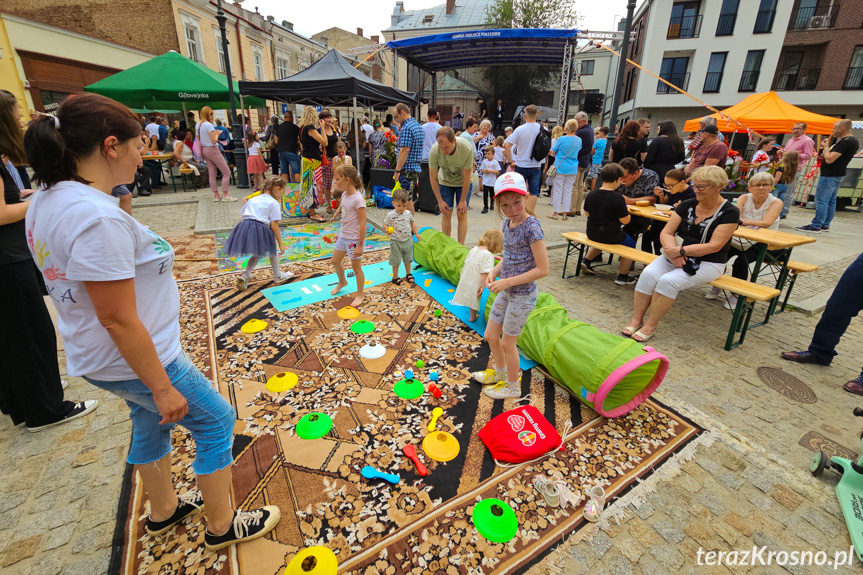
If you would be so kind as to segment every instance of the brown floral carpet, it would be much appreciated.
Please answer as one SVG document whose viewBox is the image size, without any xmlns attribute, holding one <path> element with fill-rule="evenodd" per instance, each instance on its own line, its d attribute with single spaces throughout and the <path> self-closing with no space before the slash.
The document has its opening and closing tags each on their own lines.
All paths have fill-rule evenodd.
<svg viewBox="0 0 863 575">
<path fill-rule="evenodd" d="M 626 416 L 610 421 L 583 406 L 535 368 L 523 374 L 522 392 L 535 396 L 534 404 L 559 431 L 572 422 L 565 449 L 538 463 L 506 469 L 497 467 L 476 433 L 493 417 L 516 406 L 514 401 L 492 401 L 469 378 L 471 371 L 486 368 L 490 353 L 482 339 L 445 309 L 439 318 L 432 313 L 440 306 L 418 287 L 383 285 L 369 289 L 359 317 L 376 323 L 374 334 L 355 335 L 335 312 L 351 300 L 345 297 L 277 314 L 259 290 L 271 285 L 269 270 L 260 270 L 247 293 L 233 289 L 233 274 L 180 282 L 184 350 L 233 404 L 238 414 L 234 447 L 233 494 L 235 504 L 246 509 L 268 504 L 279 505 L 283 520 L 267 537 L 210 555 L 203 547 L 204 522 L 196 514 L 158 540 L 148 537 L 142 528 L 148 506 L 140 484 L 129 472 L 125 492 L 127 504 L 120 507 L 111 574 L 187 574 L 280 575 L 294 555 L 306 546 L 325 545 L 336 553 L 342 574 L 521 573 L 552 551 L 566 535 L 583 528 L 583 489 L 600 482 L 612 499 L 619 498 L 655 471 L 674 462 L 675 456 L 704 430 L 660 403 L 650 400 Z M 470 518 L 475 503 L 491 496 L 511 504 L 519 520 L 518 536 L 506 544 L 491 543 L 478 534 Z M 393 395 L 394 373 L 419 359 L 441 374 L 442 399 L 427 394 L 410 402 Z M 419 446 L 435 406 L 445 410 L 437 429 L 451 432 L 460 442 L 460 455 L 445 464 L 429 459 Z M 552 472 L 565 476 L 581 501 L 575 511 L 549 507 L 531 485 L 535 474 Z M 174 475 L 180 492 L 195 488 L 190 465 L 195 446 L 180 428 L 175 434 Z M 312 410 L 328 413 L 335 423 L 329 434 L 317 440 L 302 440 L 294 433 L 297 420 Z M 281 395 L 265 391 L 265 381 L 283 370 L 298 374 L 299 385 Z M 360 471 L 367 464 L 402 477 L 397 486 L 362 479 Z M 406 443 L 414 443 L 431 474 L 421 478 L 401 451 Z M 332 271 L 327 261 L 289 265 L 299 279 Z M 362 359 L 358 352 L 372 337 L 387 347 L 386 355 L 376 360 Z M 266 330 L 250 336 L 239 329 L 251 317 L 269 322 Z M 384 252 L 370 255 L 366 264 L 387 257 Z"/>
</svg>

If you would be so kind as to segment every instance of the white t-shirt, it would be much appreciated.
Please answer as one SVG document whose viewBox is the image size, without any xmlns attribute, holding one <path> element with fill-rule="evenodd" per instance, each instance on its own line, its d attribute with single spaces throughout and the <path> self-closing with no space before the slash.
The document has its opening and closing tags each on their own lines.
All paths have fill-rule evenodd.
<svg viewBox="0 0 863 575">
<path fill-rule="evenodd" d="M 254 142 L 248 149 L 249 156 L 255 156 L 260 155 L 260 152 L 261 146 L 259 142 Z"/>
<path fill-rule="evenodd" d="M 274 221 L 278 222 L 281 218 L 281 207 L 278 201 L 270 195 L 266 193 L 263 193 L 250 199 L 243 208 L 241 215 L 242 219 L 254 219 L 268 225 Z"/>
<path fill-rule="evenodd" d="M 366 141 L 368 141 L 370 135 L 374 132 L 374 128 L 369 124 L 362 124 L 360 129 L 364 132 Z"/>
<path fill-rule="evenodd" d="M 759 150 L 755 152 L 751 162 L 756 164 L 770 161 L 769 155 L 765 151 Z M 758 173 L 768 171 L 770 166 L 766 164 L 761 166 L 757 170 Z"/>
<path fill-rule="evenodd" d="M 157 124 L 151 122 L 144 127 L 149 136 L 155 136 L 158 140 L 159 136 L 159 128 Z"/>
<path fill-rule="evenodd" d="M 170 245 L 121 209 L 110 195 L 82 183 L 66 181 L 33 195 L 26 219 L 30 249 L 45 278 L 49 293 L 58 312 L 58 327 L 65 344 L 68 374 L 74 376 L 85 376 L 102 381 L 120 381 L 138 378 L 122 356 L 107 331 L 100 323 L 83 281 L 113 281 L 134 278 L 137 314 L 153 341 L 160 362 L 166 366 L 181 354 L 178 289 L 172 273 L 174 254 Z"/>
<path fill-rule="evenodd" d="M 504 142 L 512 144 L 512 157 L 517 167 L 528 168 L 533 168 L 540 167 L 541 162 L 535 160 L 531 157 L 534 143 L 539 133 L 540 124 L 536 122 L 531 122 L 520 125 Z"/>
<path fill-rule="evenodd" d="M 502 167 L 505 162 L 505 157 L 504 148 L 495 146 L 494 151 L 495 149 L 494 159 L 499 162 Z"/>
<path fill-rule="evenodd" d="M 217 144 L 213 143 L 210 138 L 209 134 L 215 130 L 214 126 L 209 122 L 199 122 L 197 126 L 197 135 L 201 142 L 202 146 L 217 146 Z"/>
<path fill-rule="evenodd" d="M 440 130 L 441 126 L 438 122 L 428 122 L 421 126 L 424 133 L 423 149 L 422 154 L 422 159 L 428 159 L 432 147 L 436 142 L 437 131 Z"/>
<path fill-rule="evenodd" d="M 494 186 L 497 178 L 501 175 L 502 168 L 500 163 L 494 159 L 490 161 L 488 159 L 484 159 L 480 165 L 480 170 L 489 169 L 497 170 L 499 174 L 482 173 L 482 182 L 483 186 Z"/>
</svg>

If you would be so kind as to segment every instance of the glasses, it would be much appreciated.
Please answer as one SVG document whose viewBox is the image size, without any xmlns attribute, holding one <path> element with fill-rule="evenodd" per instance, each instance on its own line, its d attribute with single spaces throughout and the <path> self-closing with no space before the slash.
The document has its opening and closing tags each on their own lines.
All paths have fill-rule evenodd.
<svg viewBox="0 0 863 575">
<path fill-rule="evenodd" d="M 693 188 L 699 191 L 703 191 L 708 188 L 713 186 L 711 185 L 713 184 L 695 184 L 694 183 Z"/>
<path fill-rule="evenodd" d="M 749 187 L 756 188 L 771 188 L 774 186 L 771 184 L 767 183 L 764 183 L 760 184 L 750 184 Z"/>
<path fill-rule="evenodd" d="M 681 183 L 682 182 L 677 182 L 671 185 L 665 184 L 659 187 L 664 191 L 672 191 L 675 187 Z"/>
</svg>

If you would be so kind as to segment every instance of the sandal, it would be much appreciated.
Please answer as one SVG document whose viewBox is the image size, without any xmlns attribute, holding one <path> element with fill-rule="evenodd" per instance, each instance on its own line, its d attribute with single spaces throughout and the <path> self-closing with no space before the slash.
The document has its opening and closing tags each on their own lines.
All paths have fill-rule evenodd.
<svg viewBox="0 0 863 575">
<path fill-rule="evenodd" d="M 549 215 L 547 216 L 549 219 L 556 220 L 558 219 L 558 215 L 554 214 L 556 215 Z M 565 220 L 565 215 L 564 218 Z"/>
<path fill-rule="evenodd" d="M 392 282 L 394 285 L 399 286 L 405 281 L 404 279 L 400 277 L 395 277 L 397 278 L 393 278 Z"/>
<path fill-rule="evenodd" d="M 533 480 L 533 486 L 543 497 L 548 505 L 552 507 L 559 507 L 560 503 L 560 492 L 556 485 L 548 480 L 544 475 L 536 475 Z"/>
<path fill-rule="evenodd" d="M 568 220 L 568 215 L 564 214 L 562 217 L 563 222 L 564 221 Z"/>
<path fill-rule="evenodd" d="M 645 334 L 639 330 L 630 337 L 634 340 L 640 343 L 644 343 L 651 339 L 655 334 L 655 332 L 650 334 Z"/>
<path fill-rule="evenodd" d="M 642 326 L 633 326 L 629 325 L 621 329 L 621 334 L 627 337 L 632 337 Z"/>
<path fill-rule="evenodd" d="M 415 284 L 415 280 L 412 274 L 407 274 L 404 279 L 410 284 Z"/>
</svg>

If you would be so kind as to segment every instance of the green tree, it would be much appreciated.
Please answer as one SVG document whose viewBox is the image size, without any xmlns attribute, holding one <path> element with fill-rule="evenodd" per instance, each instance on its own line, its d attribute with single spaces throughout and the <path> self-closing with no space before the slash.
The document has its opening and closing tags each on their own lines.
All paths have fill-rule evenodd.
<svg viewBox="0 0 863 575">
<path fill-rule="evenodd" d="M 549 28 L 572 29 L 577 26 L 579 19 L 573 0 L 498 0 L 486 10 L 486 25 L 490 28 Z M 513 112 L 517 105 L 536 102 L 542 89 L 553 84 L 556 90 L 559 82 L 560 66 L 531 66 L 521 65 L 488 67 L 484 72 L 485 78 L 493 88 L 494 93 L 489 104 L 490 108 L 498 97 L 503 99 Z"/>
</svg>

